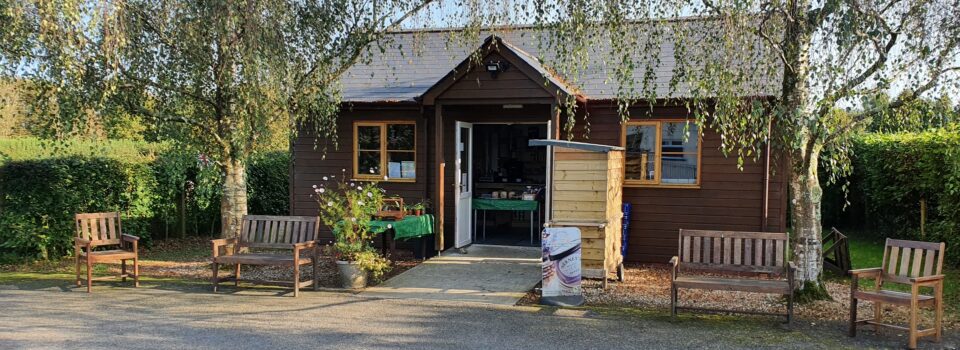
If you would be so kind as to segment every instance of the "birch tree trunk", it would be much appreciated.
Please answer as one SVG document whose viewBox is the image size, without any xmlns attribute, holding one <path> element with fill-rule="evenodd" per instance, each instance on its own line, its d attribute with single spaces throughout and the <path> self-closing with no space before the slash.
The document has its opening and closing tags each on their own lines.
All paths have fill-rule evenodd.
<svg viewBox="0 0 960 350">
<path fill-rule="evenodd" d="M 812 28 L 807 13 L 809 6 L 809 0 L 793 0 L 786 3 L 790 17 L 785 28 L 783 49 L 785 65 L 782 82 L 782 123 L 788 123 L 789 134 L 794 136 L 788 144 L 790 160 L 790 194 L 791 206 L 793 261 L 797 268 L 796 279 L 800 282 L 802 299 L 828 299 L 820 280 L 822 267 L 821 222 L 821 204 L 822 192 L 818 177 L 818 165 L 822 142 L 816 135 L 817 121 L 810 100 L 809 82 L 810 68 L 810 51 L 812 43 Z"/>
<path fill-rule="evenodd" d="M 794 169 L 790 178 L 791 217 L 793 230 L 793 261 L 797 268 L 796 278 L 800 282 L 803 289 L 814 289 L 808 292 L 816 294 L 820 289 L 820 275 L 822 270 L 821 209 L 822 190 L 818 178 L 818 165 L 819 149 L 814 149 L 803 161 L 800 169 Z"/>
<path fill-rule="evenodd" d="M 230 159 L 224 162 L 223 169 L 224 173 L 223 192 L 221 199 L 221 238 L 229 238 L 236 237 L 239 233 L 241 226 L 243 216 L 247 214 L 247 185 L 245 164 L 241 161 L 236 159 Z"/>
</svg>

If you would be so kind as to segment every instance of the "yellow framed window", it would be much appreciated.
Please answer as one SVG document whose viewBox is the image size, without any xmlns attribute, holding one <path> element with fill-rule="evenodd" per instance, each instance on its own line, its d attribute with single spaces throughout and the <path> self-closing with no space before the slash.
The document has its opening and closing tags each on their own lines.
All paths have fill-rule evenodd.
<svg viewBox="0 0 960 350">
<path fill-rule="evenodd" d="M 354 122 L 354 151 L 353 158 L 354 170 L 353 174 L 355 179 L 398 181 L 416 181 L 416 125 L 414 121 L 392 121 L 390 122 Z"/>
<path fill-rule="evenodd" d="M 700 187 L 701 151 L 702 136 L 698 127 L 695 123 L 684 120 L 643 120 L 624 123 L 621 142 L 626 151 L 624 173 L 625 179 L 624 184 L 630 186 L 685 187 Z"/>
</svg>

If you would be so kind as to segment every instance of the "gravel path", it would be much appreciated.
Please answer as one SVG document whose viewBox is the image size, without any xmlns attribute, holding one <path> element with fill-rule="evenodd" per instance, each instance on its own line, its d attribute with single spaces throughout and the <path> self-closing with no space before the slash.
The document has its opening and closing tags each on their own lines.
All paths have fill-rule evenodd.
<svg viewBox="0 0 960 350">
<path fill-rule="evenodd" d="M 66 280 L 20 282 L 0 286 L 0 349 L 187 349 L 200 348 L 255 349 L 286 348 L 389 349 L 614 349 L 765 348 L 769 349 L 894 348 L 904 346 L 905 338 L 893 335 L 878 336 L 868 331 L 854 339 L 846 337 L 841 323 L 797 324 L 789 330 L 771 320 L 720 316 L 670 318 L 661 312 L 633 311 L 617 308 L 564 309 L 405 300 L 381 300 L 340 293 L 304 292 L 299 299 L 277 295 L 277 291 L 251 289 L 233 293 L 213 294 L 198 286 L 146 283 L 142 288 L 134 289 L 111 283 L 103 283 L 90 295 L 78 291 Z M 949 334 L 942 345 L 955 348 L 959 342 L 955 334 Z M 931 348 L 936 345 L 921 341 L 921 347 Z"/>
<path fill-rule="evenodd" d="M 669 311 L 670 271 L 666 265 L 627 265 L 626 281 L 622 282 L 612 283 L 606 291 L 601 291 L 599 281 L 588 280 L 584 282 L 584 293 L 590 305 L 617 307 L 633 307 Z M 786 301 L 781 296 L 775 295 L 722 291 L 711 291 L 683 289 L 679 292 L 680 305 L 713 308 L 784 313 L 786 309 Z M 850 284 L 828 281 L 825 285 L 833 300 L 795 305 L 795 316 L 802 322 L 820 322 L 825 320 L 844 322 L 849 319 L 849 302 Z M 890 322 L 908 323 L 908 308 L 886 305 L 884 309 L 884 320 Z M 944 319 L 944 325 L 948 332 L 960 332 L 960 323 L 957 313 L 947 312 Z M 861 318 L 873 316 L 873 302 L 861 302 L 858 306 L 858 312 Z M 925 309 L 921 314 L 921 320 L 933 320 L 933 312 Z M 947 300 L 948 307 L 955 302 Z"/>
</svg>

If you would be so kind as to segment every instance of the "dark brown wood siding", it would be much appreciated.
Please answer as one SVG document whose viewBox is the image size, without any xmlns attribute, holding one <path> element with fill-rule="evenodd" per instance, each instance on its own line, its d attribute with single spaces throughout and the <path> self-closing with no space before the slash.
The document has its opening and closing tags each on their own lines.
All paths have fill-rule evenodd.
<svg viewBox="0 0 960 350">
<path fill-rule="evenodd" d="M 515 98 L 543 98 L 552 99 L 553 97 L 545 88 L 544 84 L 532 80 L 516 66 L 514 61 L 511 66 L 504 71 L 497 74 L 496 79 L 482 67 L 475 67 L 437 96 L 438 100 L 459 99 L 492 99 Z M 496 53 L 491 53 L 484 58 L 482 62 L 496 61 L 513 62 Z"/>
<path fill-rule="evenodd" d="M 692 229 L 785 231 L 786 205 L 784 171 L 776 166 L 771 178 L 767 227 L 760 227 L 763 220 L 764 161 L 746 161 L 743 170 L 736 169 L 737 159 L 724 156 L 720 150 L 720 137 L 715 131 L 706 130 L 703 137 L 702 153 L 701 187 L 694 189 L 625 187 L 623 200 L 632 204 L 627 261 L 663 263 L 676 253 L 678 229 Z M 434 160 L 436 145 L 433 139 L 433 106 L 421 111 L 418 106 L 406 108 L 360 108 L 344 111 L 339 122 L 339 148 L 329 147 L 324 160 L 322 150 L 314 148 L 314 136 L 304 131 L 294 142 L 291 207 L 293 215 L 317 215 L 317 205 L 311 197 L 312 185 L 319 183 L 323 176 L 340 175 L 343 168 L 349 174 L 353 165 L 352 153 L 353 121 L 360 120 L 374 121 L 413 120 L 417 122 L 417 181 L 412 183 L 385 182 L 381 185 L 391 194 L 399 195 L 412 202 L 432 198 L 435 190 L 437 169 Z M 534 104 L 518 109 L 505 109 L 500 105 L 482 105 L 444 106 L 444 160 L 447 165 L 443 186 L 446 201 L 442 205 L 445 215 L 445 247 L 453 246 L 456 221 L 454 203 L 455 122 L 546 122 L 550 117 L 550 105 Z M 574 140 L 620 146 L 621 124 L 615 108 L 603 105 L 593 105 L 589 107 L 589 133 L 585 130 L 583 121 L 579 119 L 574 131 Z M 683 118 L 687 115 L 682 107 L 655 107 L 652 114 L 655 119 Z M 329 230 L 323 228 L 323 237 L 329 238 Z"/>
<path fill-rule="evenodd" d="M 742 170 L 738 170 L 736 157 L 725 157 L 720 150 L 721 137 L 716 131 L 706 129 L 702 140 L 701 173 L 701 188 L 676 188 L 624 187 L 623 200 L 632 204 L 627 261 L 638 262 L 665 263 L 678 252 L 677 240 L 679 229 L 739 230 L 744 231 L 785 231 L 786 196 L 782 170 L 774 171 L 770 181 L 770 193 L 767 226 L 763 228 L 764 161 L 746 161 Z M 575 140 L 610 145 L 621 145 L 622 126 L 615 107 L 601 104 L 589 106 L 589 133 L 585 129 L 585 123 L 579 119 L 573 131 Z M 683 107 L 654 107 L 649 119 L 681 119 L 688 116 Z M 649 108 L 643 107 L 633 111 L 632 115 L 645 115 Z"/>
<path fill-rule="evenodd" d="M 317 215 L 318 209 L 317 204 L 311 196 L 313 192 L 312 186 L 321 183 L 324 176 L 340 176 L 345 173 L 348 177 L 352 177 L 353 161 L 353 121 L 416 121 L 416 182 L 396 182 L 388 181 L 379 183 L 389 194 L 403 197 L 406 202 L 418 202 L 427 198 L 426 189 L 427 178 L 435 175 L 428 172 L 428 138 L 433 136 L 426 119 L 421 115 L 418 105 L 405 108 L 361 108 L 343 111 L 338 122 L 338 148 L 328 141 L 326 155 L 322 150 L 325 140 L 320 140 L 316 147 L 314 134 L 309 132 L 310 128 L 303 128 L 293 144 L 294 163 L 292 169 L 292 178 L 291 215 Z M 327 239 L 332 237 L 328 228 L 322 224 L 321 237 Z"/>
</svg>

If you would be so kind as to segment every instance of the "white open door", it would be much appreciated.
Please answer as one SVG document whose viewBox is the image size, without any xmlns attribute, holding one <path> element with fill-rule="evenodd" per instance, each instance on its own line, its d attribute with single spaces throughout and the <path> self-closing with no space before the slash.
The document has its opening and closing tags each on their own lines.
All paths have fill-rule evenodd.
<svg viewBox="0 0 960 350">
<path fill-rule="evenodd" d="M 553 161 L 553 146 L 546 146 L 546 178 L 544 190 L 545 191 L 544 222 L 552 220 L 552 189 Z M 552 120 L 547 122 L 547 139 L 554 139 L 553 125 Z M 542 227 L 537 230 L 542 229 Z"/>
<path fill-rule="evenodd" d="M 456 221 L 455 238 L 455 248 L 463 247 L 472 243 L 472 236 L 471 232 L 472 224 L 471 220 L 472 216 L 472 156 L 472 123 L 456 122 L 456 137 L 455 142 L 456 148 L 455 175 L 455 186 L 457 195 L 455 202 Z"/>
</svg>

